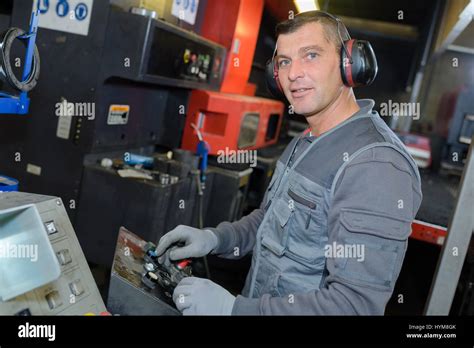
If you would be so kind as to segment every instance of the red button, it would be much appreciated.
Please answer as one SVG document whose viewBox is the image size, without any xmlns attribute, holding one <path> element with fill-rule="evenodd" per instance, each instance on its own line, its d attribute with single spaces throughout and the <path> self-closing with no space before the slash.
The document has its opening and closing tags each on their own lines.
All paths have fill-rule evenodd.
<svg viewBox="0 0 474 348">
<path fill-rule="evenodd" d="M 190 261 L 191 260 L 185 260 L 181 261 L 181 262 L 177 264 L 177 268 L 180 269 L 184 269 L 185 267 L 189 265 Z"/>
</svg>

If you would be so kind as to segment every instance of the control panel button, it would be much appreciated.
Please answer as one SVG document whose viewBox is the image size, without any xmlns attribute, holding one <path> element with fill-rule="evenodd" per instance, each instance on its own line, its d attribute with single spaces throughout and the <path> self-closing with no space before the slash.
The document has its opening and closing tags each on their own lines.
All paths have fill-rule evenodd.
<svg viewBox="0 0 474 348">
<path fill-rule="evenodd" d="M 55 225 L 54 221 L 47 221 L 49 222 L 45 222 L 45 225 L 48 235 L 51 235 L 58 232 L 58 231 Z"/>
<path fill-rule="evenodd" d="M 70 253 L 68 249 L 62 249 L 56 253 L 58 260 L 61 265 L 66 265 L 72 262 L 72 259 Z"/>
<path fill-rule="evenodd" d="M 63 304 L 59 294 L 58 291 L 50 291 L 45 297 L 50 309 L 52 310 L 62 305 Z"/>
<path fill-rule="evenodd" d="M 84 288 L 82 285 L 81 281 L 78 279 L 69 284 L 70 289 L 72 294 L 76 296 L 79 296 L 85 292 Z"/>
</svg>

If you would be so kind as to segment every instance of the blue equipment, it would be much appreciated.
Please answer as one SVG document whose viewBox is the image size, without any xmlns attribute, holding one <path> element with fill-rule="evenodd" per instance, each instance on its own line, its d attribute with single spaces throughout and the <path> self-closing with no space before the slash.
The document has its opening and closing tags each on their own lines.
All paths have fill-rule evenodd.
<svg viewBox="0 0 474 348">
<path fill-rule="evenodd" d="M 23 115 L 28 113 L 30 100 L 27 93 L 35 87 L 39 76 L 40 68 L 40 63 L 38 50 L 35 43 L 38 27 L 38 10 L 31 14 L 29 33 L 25 33 L 22 29 L 16 28 L 11 28 L 2 34 L 0 45 L 0 77 L 12 86 L 12 87 L 20 93 L 17 95 L 11 95 L 0 91 L 0 114 L 19 114 Z M 17 79 L 12 70 L 10 59 L 10 53 L 11 47 L 15 39 L 20 39 L 26 47 L 26 55 L 24 61 L 24 67 L 21 82 Z"/>
</svg>

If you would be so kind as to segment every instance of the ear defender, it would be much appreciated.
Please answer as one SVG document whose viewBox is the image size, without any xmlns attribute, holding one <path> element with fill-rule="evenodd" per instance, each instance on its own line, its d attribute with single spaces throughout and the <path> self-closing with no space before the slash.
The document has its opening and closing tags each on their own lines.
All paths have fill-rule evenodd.
<svg viewBox="0 0 474 348">
<path fill-rule="evenodd" d="M 351 39 L 343 42 L 343 47 L 341 50 L 341 74 L 344 84 L 349 87 L 357 87 L 368 86 L 372 83 L 376 76 L 378 71 L 378 67 L 376 57 L 371 45 L 369 42 L 364 40 Z"/>
<path fill-rule="evenodd" d="M 283 99 L 285 97 L 278 76 L 278 68 L 274 59 L 270 59 L 266 64 L 265 69 L 265 79 L 267 88 L 273 96 L 279 99 Z"/>
<path fill-rule="evenodd" d="M 337 21 L 339 35 L 342 44 L 341 51 L 341 61 L 340 70 L 343 83 L 349 87 L 358 87 L 369 86 L 374 80 L 378 71 L 378 67 L 376 57 L 371 45 L 368 41 L 363 40 L 351 39 L 349 33 L 342 23 L 340 19 L 324 11 L 310 11 L 302 14 L 306 16 L 325 16 Z M 272 58 L 266 63 L 265 72 L 265 78 L 267 87 L 272 95 L 280 99 L 284 98 L 284 94 L 278 76 L 278 68 L 274 59 L 276 54 L 277 49 L 276 46 Z M 339 29 L 341 23 L 348 38 L 346 41 L 342 39 Z"/>
</svg>

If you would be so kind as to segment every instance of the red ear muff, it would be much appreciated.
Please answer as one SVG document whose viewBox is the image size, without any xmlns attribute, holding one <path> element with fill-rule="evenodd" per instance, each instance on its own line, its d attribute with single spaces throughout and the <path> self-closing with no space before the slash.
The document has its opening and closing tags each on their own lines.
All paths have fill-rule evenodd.
<svg viewBox="0 0 474 348">
<path fill-rule="evenodd" d="M 353 63 L 352 58 L 352 47 L 355 40 L 351 39 L 352 40 L 345 41 L 344 44 L 346 49 L 342 48 L 341 49 L 341 65 L 342 63 L 341 69 L 342 79 L 345 85 L 349 87 L 354 87 L 354 83 L 352 73 L 352 67 Z M 350 56 L 349 58 L 346 53 L 346 51 Z"/>
<path fill-rule="evenodd" d="M 343 82 L 346 86 L 353 87 L 367 86 L 371 84 L 377 75 L 378 69 L 377 61 L 373 49 L 368 41 L 352 39 L 344 42 L 345 48 L 341 48 L 341 73 Z"/>
<path fill-rule="evenodd" d="M 274 96 L 280 99 L 284 98 L 284 94 L 278 77 L 278 69 L 274 63 L 274 59 L 270 59 L 272 60 L 267 61 L 265 69 L 265 78 L 267 87 L 270 93 Z"/>
</svg>

